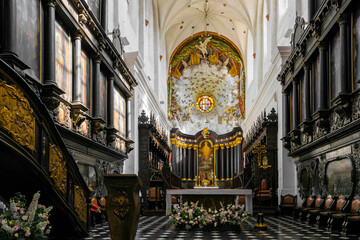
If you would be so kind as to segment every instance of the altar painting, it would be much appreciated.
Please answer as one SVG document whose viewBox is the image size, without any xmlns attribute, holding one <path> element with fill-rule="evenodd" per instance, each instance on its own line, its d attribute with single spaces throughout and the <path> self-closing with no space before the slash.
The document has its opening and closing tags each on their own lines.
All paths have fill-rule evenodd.
<svg viewBox="0 0 360 240">
<path fill-rule="evenodd" d="M 353 189 L 352 176 L 353 166 L 351 160 L 348 158 L 342 158 L 344 159 L 329 162 L 327 165 L 326 169 L 327 189 L 330 195 L 351 195 Z"/>
<path fill-rule="evenodd" d="M 204 141 L 199 144 L 198 158 L 198 173 L 199 185 L 205 187 L 210 186 L 214 186 L 214 152 L 211 141 Z"/>
</svg>

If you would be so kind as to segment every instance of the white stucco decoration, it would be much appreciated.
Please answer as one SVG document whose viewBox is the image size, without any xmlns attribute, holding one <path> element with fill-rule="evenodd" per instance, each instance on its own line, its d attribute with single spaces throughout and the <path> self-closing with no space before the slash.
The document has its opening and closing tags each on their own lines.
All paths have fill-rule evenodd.
<svg viewBox="0 0 360 240">
<path fill-rule="evenodd" d="M 182 132 L 188 134 L 194 134 L 206 127 L 214 131 L 218 134 L 224 134 L 232 130 L 234 127 L 239 126 L 240 122 L 238 106 L 239 98 L 239 76 L 232 77 L 228 72 L 228 68 L 221 62 L 218 64 L 211 64 L 207 61 L 202 61 L 201 64 L 188 66 L 183 70 L 182 75 L 179 79 L 174 77 L 172 79 L 174 84 L 173 91 L 173 99 L 177 109 L 178 114 L 175 120 L 172 121 L 173 127 L 177 127 Z M 196 106 L 196 102 L 200 96 L 207 95 L 214 99 L 214 107 L 211 112 L 203 113 Z"/>
</svg>

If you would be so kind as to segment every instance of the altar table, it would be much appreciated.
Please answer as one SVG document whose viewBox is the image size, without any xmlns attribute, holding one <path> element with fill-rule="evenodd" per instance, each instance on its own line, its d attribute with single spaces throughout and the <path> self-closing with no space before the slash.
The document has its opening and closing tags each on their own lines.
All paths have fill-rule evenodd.
<svg viewBox="0 0 360 240">
<path fill-rule="evenodd" d="M 233 196 L 245 195 L 245 207 L 249 214 L 253 214 L 252 192 L 252 190 L 250 189 L 208 189 L 204 188 L 202 189 L 198 188 L 196 189 L 167 189 L 166 194 L 166 213 L 168 216 L 168 213 L 171 208 L 171 196 L 174 195 L 235 195 Z"/>
</svg>

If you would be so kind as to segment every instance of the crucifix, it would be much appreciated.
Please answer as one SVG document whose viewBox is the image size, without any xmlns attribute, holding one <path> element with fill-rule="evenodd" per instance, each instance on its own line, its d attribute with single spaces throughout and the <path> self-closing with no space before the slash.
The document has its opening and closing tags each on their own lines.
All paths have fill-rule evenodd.
<svg viewBox="0 0 360 240">
<path fill-rule="evenodd" d="M 266 224 L 264 222 L 264 217 L 262 212 L 261 195 L 261 180 L 260 182 L 261 176 L 261 168 L 263 168 L 262 163 L 262 155 L 268 152 L 267 151 L 265 148 L 265 145 L 261 145 L 261 141 L 258 141 L 258 144 L 253 148 L 252 153 L 257 154 L 258 163 L 259 171 L 259 182 L 260 200 L 260 208 L 259 212 L 257 216 L 257 221 L 254 227 L 257 230 L 266 230 L 267 228 Z"/>
<path fill-rule="evenodd" d="M 261 143 L 259 140 L 258 143 L 253 149 L 252 152 L 253 153 L 258 155 L 257 160 L 258 158 L 258 166 L 261 167 L 262 155 L 263 154 L 267 153 L 267 150 L 265 149 L 265 145 L 261 145 Z"/>
</svg>

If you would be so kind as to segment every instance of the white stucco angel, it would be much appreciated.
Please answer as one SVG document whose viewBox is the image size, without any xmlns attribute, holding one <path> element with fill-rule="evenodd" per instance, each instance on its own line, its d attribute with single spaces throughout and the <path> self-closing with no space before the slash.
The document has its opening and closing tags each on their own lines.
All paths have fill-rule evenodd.
<svg viewBox="0 0 360 240">
<path fill-rule="evenodd" d="M 195 47 L 201 51 L 203 59 L 206 59 L 207 50 L 207 46 L 210 41 L 212 37 L 210 37 L 212 36 L 208 37 L 203 41 L 200 40 L 199 43 L 199 45 L 195 45 Z"/>
</svg>

